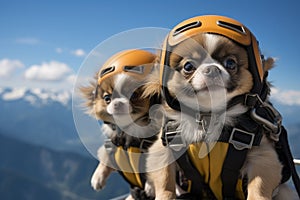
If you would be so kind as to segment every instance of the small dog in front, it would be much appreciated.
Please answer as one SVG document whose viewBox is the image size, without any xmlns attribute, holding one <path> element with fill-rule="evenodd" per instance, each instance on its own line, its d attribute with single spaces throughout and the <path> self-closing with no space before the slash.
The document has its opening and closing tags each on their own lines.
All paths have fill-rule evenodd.
<svg viewBox="0 0 300 200">
<path fill-rule="evenodd" d="M 202 16 L 189 19 L 179 24 L 172 29 L 166 39 L 160 57 L 160 70 L 153 72 L 152 81 L 161 83 L 154 85 L 149 85 L 147 92 L 158 91 L 161 86 L 164 98 L 163 104 L 166 113 L 164 128 L 159 135 L 164 141 L 157 141 L 149 150 L 150 154 L 147 160 L 147 166 L 149 170 L 149 177 L 154 186 L 156 199 L 175 199 L 176 165 L 180 167 L 191 182 L 195 181 L 185 193 L 192 193 L 196 198 L 213 199 L 223 199 L 227 198 L 256 200 L 275 199 L 296 199 L 295 195 L 284 182 L 286 178 L 282 176 L 283 165 L 275 149 L 279 130 L 269 124 L 280 124 L 280 115 L 271 104 L 268 98 L 270 90 L 270 85 L 267 80 L 268 71 L 273 67 L 274 62 L 272 58 L 263 59 L 260 54 L 257 41 L 251 32 L 244 26 L 235 20 L 220 16 Z M 181 143 L 173 142 L 167 138 L 175 132 L 182 139 Z M 161 167 L 153 168 L 159 158 Z M 197 169 L 193 175 L 190 169 Z M 184 152 L 177 148 L 184 148 Z M 177 160 L 177 165 L 172 161 Z M 271 117 L 267 114 L 271 112 Z"/>
</svg>

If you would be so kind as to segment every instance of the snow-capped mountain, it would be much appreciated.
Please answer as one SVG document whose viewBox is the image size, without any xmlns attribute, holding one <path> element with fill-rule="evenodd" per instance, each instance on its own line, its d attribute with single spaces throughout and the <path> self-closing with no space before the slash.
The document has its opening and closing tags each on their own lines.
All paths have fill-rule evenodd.
<svg viewBox="0 0 300 200">
<path fill-rule="evenodd" d="M 71 91 L 59 91 L 40 89 L 27 89 L 19 88 L 15 89 L 11 88 L 2 88 L 0 91 L 0 132 L 11 137 L 23 140 L 30 143 L 42 145 L 53 149 L 70 151 L 74 151 L 86 154 L 87 153 L 79 138 L 74 124 L 72 112 L 71 101 L 72 96 Z"/>
<path fill-rule="evenodd" d="M 71 91 L 64 90 L 60 91 L 54 90 L 48 90 L 37 88 L 33 89 L 19 88 L 0 88 L 0 98 L 5 101 L 14 101 L 22 99 L 28 102 L 32 105 L 36 106 L 39 105 L 43 105 L 47 104 L 51 102 L 57 102 L 67 106 L 71 99 Z"/>
</svg>

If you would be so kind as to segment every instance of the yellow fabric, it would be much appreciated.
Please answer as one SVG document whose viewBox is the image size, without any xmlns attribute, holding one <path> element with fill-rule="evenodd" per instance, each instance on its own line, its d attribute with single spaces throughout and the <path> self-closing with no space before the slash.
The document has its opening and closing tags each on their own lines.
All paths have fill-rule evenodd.
<svg viewBox="0 0 300 200">
<path fill-rule="evenodd" d="M 223 165 L 228 149 L 229 144 L 227 143 L 218 142 L 214 144 L 209 144 L 200 142 L 202 143 L 191 144 L 188 149 L 188 154 L 192 163 L 203 177 L 206 184 L 208 184 L 215 195 L 217 199 L 222 199 L 222 187 L 221 174 Z M 242 185 L 242 181 L 238 180 L 236 191 L 236 197 L 239 199 L 245 199 L 243 192 Z"/>
<path fill-rule="evenodd" d="M 140 177 L 139 170 L 139 163 L 140 153 L 141 153 L 139 148 L 133 147 L 128 148 L 126 152 L 122 147 L 117 147 L 114 155 L 115 157 L 116 164 L 118 165 L 119 169 L 130 183 L 143 189 L 143 185 Z"/>
</svg>

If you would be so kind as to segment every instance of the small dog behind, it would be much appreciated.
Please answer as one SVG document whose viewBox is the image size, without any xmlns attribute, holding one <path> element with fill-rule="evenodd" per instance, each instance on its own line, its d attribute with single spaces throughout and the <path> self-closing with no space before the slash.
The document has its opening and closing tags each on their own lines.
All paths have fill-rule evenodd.
<svg viewBox="0 0 300 200">
<path fill-rule="evenodd" d="M 152 190 L 145 177 L 141 177 L 145 171 L 145 167 L 139 168 L 139 164 L 144 158 L 143 152 L 147 150 L 157 138 L 156 134 L 158 133 L 161 125 L 160 118 L 155 112 L 153 105 L 159 103 L 159 97 L 155 96 L 152 98 L 144 98 L 144 81 L 152 69 L 156 56 L 144 50 L 128 50 L 119 53 L 110 58 L 103 66 L 96 77 L 96 82 L 87 87 L 82 87 L 81 90 L 86 100 L 86 106 L 88 109 L 88 113 L 97 119 L 103 121 L 102 132 L 109 137 L 109 147 L 105 148 L 104 146 L 100 147 L 98 151 L 98 156 L 101 161 L 95 171 L 91 180 L 91 184 L 95 190 L 102 189 L 109 174 L 116 168 L 131 185 L 133 193 L 127 199 L 146 199 L 153 197 Z M 121 155 L 120 160 L 116 158 Z M 126 161 L 128 165 L 125 165 Z"/>
</svg>

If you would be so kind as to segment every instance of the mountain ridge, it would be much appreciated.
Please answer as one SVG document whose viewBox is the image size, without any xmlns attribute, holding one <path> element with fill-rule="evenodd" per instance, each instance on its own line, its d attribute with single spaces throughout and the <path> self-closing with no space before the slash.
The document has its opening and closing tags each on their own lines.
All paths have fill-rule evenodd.
<svg viewBox="0 0 300 200">
<path fill-rule="evenodd" d="M 31 105 L 38 106 L 44 105 L 53 102 L 57 102 L 62 104 L 63 105 L 68 106 L 71 100 L 72 96 L 72 91 L 68 90 L 55 90 L 51 89 L 31 88 L 32 89 L 20 87 L 18 88 L 10 88 L 6 87 L 4 88 L 0 88 L 0 96 L 2 100 L 7 101 L 13 101 L 22 99 L 30 103 Z"/>
<path fill-rule="evenodd" d="M 14 139 L 7 137 L 0 133 L 0 197 L 2 199 L 40 199 L 51 200 L 55 199 L 62 200 L 68 199 L 72 200 L 101 199 L 108 199 L 128 192 L 128 186 L 117 173 L 113 173 L 107 183 L 107 187 L 100 192 L 93 191 L 90 185 L 90 179 L 93 172 L 98 163 L 95 159 L 86 157 L 75 153 L 55 151 L 44 147 L 30 144 Z"/>
<path fill-rule="evenodd" d="M 88 153 L 82 144 L 77 133 L 73 118 L 71 106 L 71 98 L 67 104 L 54 100 L 49 97 L 52 95 L 45 95 L 44 98 L 37 100 L 35 104 L 26 100 L 26 96 L 34 94 L 26 90 L 26 92 L 17 98 L 6 100 L 2 97 L 14 89 L 5 88 L 7 89 L 2 89 L 0 96 L 0 130 L 3 134 L 34 144 L 45 146 L 53 149 L 69 151 L 75 151 L 75 152 L 87 155 Z M 37 95 L 33 98 L 39 98 Z"/>
</svg>

